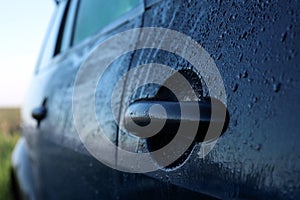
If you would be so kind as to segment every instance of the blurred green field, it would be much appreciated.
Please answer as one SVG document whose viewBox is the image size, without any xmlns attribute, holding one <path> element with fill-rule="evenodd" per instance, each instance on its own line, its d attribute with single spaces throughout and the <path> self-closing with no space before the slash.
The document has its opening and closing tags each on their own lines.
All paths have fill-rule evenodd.
<svg viewBox="0 0 300 200">
<path fill-rule="evenodd" d="M 7 200 L 12 199 L 12 197 L 10 189 L 10 165 L 11 153 L 15 144 L 16 144 L 18 138 L 18 134 L 14 134 L 10 136 L 7 136 L 2 133 L 0 133 L 0 199 Z"/>
<path fill-rule="evenodd" d="M 19 131 L 20 119 L 20 109 L 18 108 L 0 108 L 0 132 L 7 135 L 7 134 L 11 134 Z"/>
<path fill-rule="evenodd" d="M 20 112 L 21 111 L 17 108 L 0 108 L 0 200 L 10 200 L 13 198 L 12 197 L 10 189 L 10 167 L 11 155 L 13 148 L 17 141 L 19 137 Z"/>
</svg>

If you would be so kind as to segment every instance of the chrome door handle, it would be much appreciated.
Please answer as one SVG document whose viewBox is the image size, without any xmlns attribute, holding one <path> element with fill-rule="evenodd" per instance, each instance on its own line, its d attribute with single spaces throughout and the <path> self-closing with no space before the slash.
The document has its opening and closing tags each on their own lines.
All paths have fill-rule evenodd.
<svg viewBox="0 0 300 200">
<path fill-rule="evenodd" d="M 226 130 L 229 120 L 229 116 L 226 108 L 224 104 L 218 100 L 213 99 L 215 108 L 217 110 L 226 111 L 226 116 L 222 115 L 222 114 L 214 116 L 214 118 L 211 117 L 211 101 L 189 101 L 183 102 L 167 101 L 143 100 L 132 103 L 128 108 L 125 114 L 124 122 L 125 128 L 129 131 L 134 133 L 138 135 L 142 135 L 146 133 L 138 133 L 142 130 L 136 127 L 138 126 L 146 126 L 151 123 L 152 127 L 159 126 L 162 121 L 168 126 L 168 129 L 171 133 L 173 127 L 176 128 L 180 123 L 184 123 L 187 125 L 199 124 L 197 134 L 196 141 L 200 142 L 204 139 L 207 130 L 210 124 L 212 123 L 216 125 L 223 125 L 222 134 Z M 184 109 L 188 111 L 183 117 L 181 114 L 181 109 Z M 162 111 L 162 109 L 150 109 L 156 106 L 163 107 L 165 111 Z M 200 111 L 200 115 L 195 113 L 197 110 Z"/>
</svg>

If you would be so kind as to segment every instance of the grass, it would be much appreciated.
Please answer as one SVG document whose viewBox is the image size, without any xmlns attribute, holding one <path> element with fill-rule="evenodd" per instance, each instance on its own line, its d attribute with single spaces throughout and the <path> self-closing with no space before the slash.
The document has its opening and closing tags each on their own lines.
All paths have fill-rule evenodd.
<svg viewBox="0 0 300 200">
<path fill-rule="evenodd" d="M 20 109 L 18 108 L 0 108 L 0 131 L 2 134 L 6 134 L 6 135 L 14 133 L 19 131 L 20 119 Z"/>
<path fill-rule="evenodd" d="M 13 199 L 12 198 L 12 197 L 10 189 L 10 169 L 11 155 L 13 148 L 15 145 L 18 139 L 18 134 L 12 134 L 8 135 L 6 134 L 0 133 L 0 199 L 7 200 Z"/>
<path fill-rule="evenodd" d="M 10 170 L 11 154 L 14 147 L 19 137 L 20 136 L 16 133 L 19 131 L 20 117 L 20 112 L 18 108 L 4 108 L 6 109 L 1 108 L 0 111 L 0 200 L 10 200 L 12 199 L 12 195 L 10 189 Z"/>
</svg>

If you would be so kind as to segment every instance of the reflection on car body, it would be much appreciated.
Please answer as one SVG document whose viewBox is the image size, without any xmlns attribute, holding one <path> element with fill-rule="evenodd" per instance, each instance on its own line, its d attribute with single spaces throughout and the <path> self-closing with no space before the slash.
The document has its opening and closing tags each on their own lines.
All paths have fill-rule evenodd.
<svg viewBox="0 0 300 200">
<path fill-rule="evenodd" d="M 224 1 L 120 0 L 106 1 L 60 0 L 57 5 L 22 112 L 22 136 L 14 151 L 12 161 L 12 175 L 20 196 L 25 199 L 177 199 L 204 199 L 213 198 L 230 199 L 234 198 L 241 199 L 259 198 L 264 199 L 299 199 L 300 195 L 299 183 L 300 179 L 299 144 L 299 91 L 299 31 L 299 1 Z M 154 151 L 168 144 L 176 135 L 177 122 L 165 127 L 158 135 L 149 139 L 141 138 L 133 130 L 121 128 L 124 118 L 131 116 L 135 119 L 138 125 L 145 126 L 152 121 L 146 117 L 153 116 L 160 120 L 160 112 L 150 113 L 150 106 L 145 110 L 146 116 L 138 113 L 126 114 L 127 108 L 121 107 L 116 110 L 118 117 L 114 116 L 111 107 L 111 95 L 115 92 L 114 100 L 123 105 L 140 105 L 145 102 L 148 107 L 150 101 L 166 108 L 166 102 L 179 114 L 178 102 L 185 100 L 209 107 L 214 100 L 210 93 L 204 77 L 188 60 L 178 55 L 159 49 L 147 48 L 130 51 L 117 57 L 104 72 L 94 91 L 94 96 L 83 94 L 73 98 L 74 86 L 79 71 L 98 46 L 117 34 L 143 27 L 157 27 L 172 30 L 186 35 L 203 47 L 210 57 L 209 61 L 215 63 L 222 78 L 226 93 L 215 97 L 221 106 L 225 105 L 220 96 L 225 95 L 227 99 L 225 125 L 221 135 L 212 149 L 204 158 L 200 156 L 204 138 L 199 136 L 194 139 L 191 146 L 174 162 L 157 170 L 147 173 L 129 173 L 111 168 L 97 160 L 82 143 L 74 123 L 74 117 L 79 117 L 86 126 L 86 137 L 92 137 L 98 134 L 106 137 L 116 148 L 111 158 L 116 161 L 116 166 L 121 163 L 123 158 L 118 155 L 118 148 L 135 153 Z M 131 70 L 152 63 L 157 63 L 169 67 L 183 76 L 189 83 L 195 94 L 191 96 L 183 86 L 183 82 L 175 82 L 179 91 L 177 95 L 158 84 L 149 84 L 155 80 L 159 80 L 163 75 L 155 72 L 153 65 L 148 65 L 143 74 L 124 76 Z M 119 46 L 111 46 L 90 65 L 101 71 L 107 55 Z M 128 45 L 137 45 L 141 36 L 137 33 L 125 41 Z M 87 78 L 85 82 L 80 82 L 79 87 L 84 91 L 90 91 L 89 84 L 96 84 Z M 74 103 L 84 102 L 79 116 L 74 116 Z M 94 97 L 94 113 L 87 112 L 88 102 Z M 153 32 L 152 36 L 164 41 L 168 39 L 161 34 Z M 137 83 L 142 86 L 131 93 L 128 88 Z M 101 128 L 91 123 L 94 115 Z M 178 40 L 173 40 L 169 42 L 176 48 L 179 44 Z M 115 91 L 115 85 L 121 80 L 122 87 Z M 208 127 L 203 130 L 199 130 L 202 135 Z M 154 41 L 146 41 L 146 45 Z"/>
</svg>

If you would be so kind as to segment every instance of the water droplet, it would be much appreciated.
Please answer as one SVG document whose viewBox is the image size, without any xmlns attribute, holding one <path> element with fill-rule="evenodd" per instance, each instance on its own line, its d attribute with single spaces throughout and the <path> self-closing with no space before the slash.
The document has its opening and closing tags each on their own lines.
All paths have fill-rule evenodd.
<svg viewBox="0 0 300 200">
<path fill-rule="evenodd" d="M 166 182 L 170 183 L 171 181 L 170 177 L 169 177 L 167 174 L 165 178 Z"/>
<path fill-rule="evenodd" d="M 238 88 L 238 84 L 236 82 L 232 89 L 233 92 L 236 92 Z"/>
<path fill-rule="evenodd" d="M 232 124 L 233 126 L 237 126 L 237 120 L 233 120 Z"/>
<path fill-rule="evenodd" d="M 259 98 L 255 97 L 251 100 L 255 103 L 256 103 L 258 99 Z"/>
<path fill-rule="evenodd" d="M 281 38 L 281 42 L 285 42 L 285 41 L 287 37 L 287 32 L 283 32 L 285 33 L 282 33 Z"/>
<path fill-rule="evenodd" d="M 242 38 L 240 39 L 245 39 L 247 35 L 247 34 L 246 30 L 240 37 Z"/>
<path fill-rule="evenodd" d="M 254 146 L 254 149 L 258 151 L 262 150 L 261 149 L 261 144 L 258 144 Z"/>
<path fill-rule="evenodd" d="M 277 93 L 278 92 L 280 91 L 281 87 L 281 83 L 277 83 L 273 84 L 273 91 Z"/>
<path fill-rule="evenodd" d="M 273 83 L 275 82 L 275 78 L 273 76 L 270 78 L 270 82 Z"/>
<path fill-rule="evenodd" d="M 241 62 L 243 58 L 243 54 L 240 54 L 239 57 L 239 62 Z"/>
<path fill-rule="evenodd" d="M 248 73 L 246 69 L 242 74 L 241 77 L 243 78 L 247 78 L 248 77 Z"/>
</svg>

